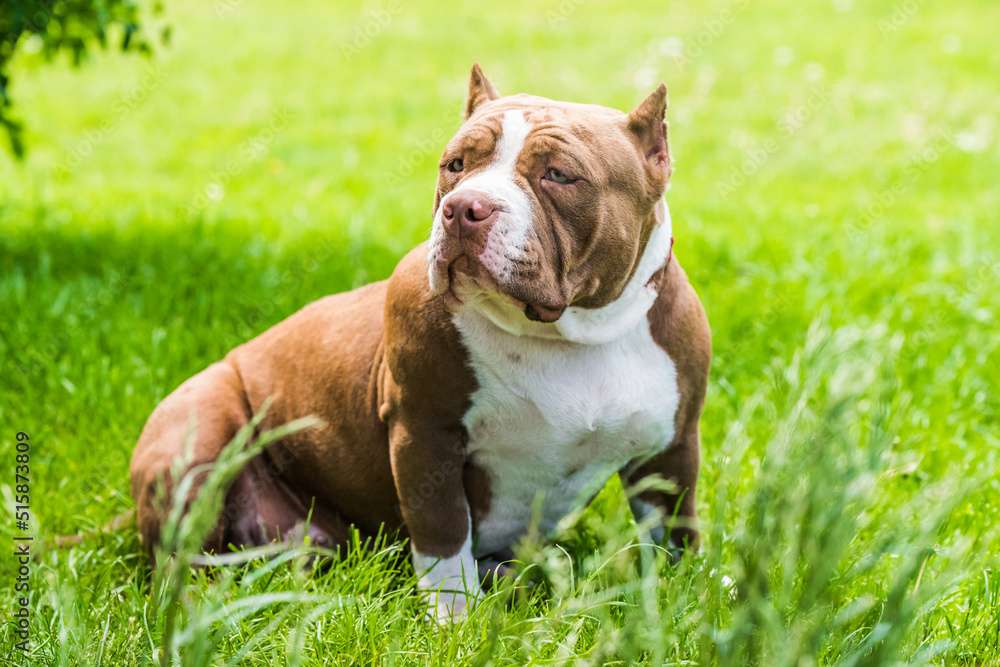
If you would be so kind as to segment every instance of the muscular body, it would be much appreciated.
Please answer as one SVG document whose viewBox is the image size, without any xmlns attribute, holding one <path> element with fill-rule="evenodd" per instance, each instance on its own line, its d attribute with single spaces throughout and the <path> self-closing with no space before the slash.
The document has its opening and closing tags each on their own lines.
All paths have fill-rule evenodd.
<svg viewBox="0 0 1000 667">
<path fill-rule="evenodd" d="M 631 114 L 525 96 L 501 97 L 475 66 L 464 124 L 445 151 L 434 205 L 435 219 L 431 240 L 404 257 L 389 280 L 316 301 L 185 382 L 156 408 L 141 436 L 130 467 L 140 533 L 148 546 L 159 540 L 160 520 L 154 495 L 195 428 L 193 466 L 214 461 L 236 432 L 272 397 L 262 429 L 314 414 L 324 422 L 322 428 L 300 431 L 270 446 L 239 473 L 205 549 L 217 551 L 300 537 L 311 509 L 310 538 L 330 547 L 347 542 L 351 525 L 367 536 L 387 528 L 409 538 L 422 589 L 439 591 L 432 608 L 440 618 L 463 612 L 477 590 L 476 559 L 507 559 L 512 544 L 527 530 L 536 497 L 542 499 L 542 528 L 552 527 L 620 470 L 626 487 L 652 474 L 674 482 L 674 490 L 645 492 L 632 502 L 637 518 L 658 510 L 663 526 L 652 536 L 678 547 L 697 547 L 695 495 L 699 463 L 698 429 L 710 359 L 710 334 L 703 309 L 672 251 L 672 226 L 662 195 L 671 172 L 663 118 L 666 102 L 663 86 Z"/>
</svg>

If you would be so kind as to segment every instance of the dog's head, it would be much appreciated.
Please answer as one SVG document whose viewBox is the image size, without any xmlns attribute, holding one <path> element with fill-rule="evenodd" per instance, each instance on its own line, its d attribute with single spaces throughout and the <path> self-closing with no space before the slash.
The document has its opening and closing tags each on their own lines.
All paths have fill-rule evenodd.
<svg viewBox="0 0 1000 667">
<path fill-rule="evenodd" d="M 450 310 L 477 307 L 491 310 L 493 318 L 550 323 L 557 321 L 568 307 L 599 308 L 617 299 L 635 270 L 658 217 L 653 213 L 666 188 L 671 170 L 666 124 L 667 90 L 662 84 L 630 114 L 599 106 L 561 102 L 523 94 L 502 97 L 476 64 L 472 69 L 464 124 L 447 146 L 440 162 L 429 256 L 429 276 L 432 292 L 443 296 Z"/>
</svg>

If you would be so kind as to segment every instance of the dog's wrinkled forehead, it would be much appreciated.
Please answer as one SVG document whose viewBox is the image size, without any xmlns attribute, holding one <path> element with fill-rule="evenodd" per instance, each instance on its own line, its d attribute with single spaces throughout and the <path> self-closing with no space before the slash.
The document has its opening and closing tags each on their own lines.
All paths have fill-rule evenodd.
<svg viewBox="0 0 1000 667">
<path fill-rule="evenodd" d="M 620 111 L 595 105 L 562 102 L 520 93 L 480 105 L 449 143 L 448 149 L 462 152 L 467 174 L 493 160 L 521 157 L 516 166 L 527 170 L 530 159 L 548 155 L 567 160 L 576 173 L 601 182 L 624 170 L 635 177 L 639 164 L 636 147 L 630 142 L 624 132 L 626 115 Z"/>
<path fill-rule="evenodd" d="M 596 136 L 592 129 L 596 125 L 607 125 L 624 119 L 626 114 L 618 110 L 597 105 L 558 101 L 538 96 L 521 93 L 491 101 L 478 107 L 474 113 L 465 120 L 471 124 L 486 122 L 511 110 L 521 110 L 526 118 L 534 125 L 544 125 L 552 129 L 560 128 L 571 134 L 579 132 L 586 136 Z"/>
<path fill-rule="evenodd" d="M 602 106 L 558 101 L 525 94 L 501 97 L 476 64 L 472 72 L 463 125 L 448 144 L 441 158 L 428 258 L 431 289 L 456 308 L 501 294 L 526 319 L 551 324 L 569 307 L 598 308 L 618 297 L 635 268 L 655 224 L 653 206 L 662 195 L 671 171 L 665 126 L 666 88 L 662 85 L 629 114 Z"/>
<path fill-rule="evenodd" d="M 444 176 L 451 186 L 489 164 L 501 150 L 505 163 L 514 160 L 515 171 L 526 177 L 554 160 L 569 168 L 575 177 L 590 185 L 638 189 L 637 196 L 647 199 L 661 196 L 672 171 L 664 119 L 667 103 L 666 87 L 662 84 L 637 107 L 627 114 L 618 110 L 598 105 L 558 101 L 523 93 L 502 97 L 477 64 L 472 69 L 464 114 L 465 122 L 448 145 L 441 166 L 464 173 Z M 562 172 L 560 164 L 548 164 Z"/>
</svg>

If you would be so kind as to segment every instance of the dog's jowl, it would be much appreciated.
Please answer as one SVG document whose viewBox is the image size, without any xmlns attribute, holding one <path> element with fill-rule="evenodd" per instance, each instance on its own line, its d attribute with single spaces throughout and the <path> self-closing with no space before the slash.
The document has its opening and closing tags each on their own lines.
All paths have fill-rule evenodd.
<svg viewBox="0 0 1000 667">
<path fill-rule="evenodd" d="M 537 506 L 544 530 L 587 501 L 618 471 L 626 488 L 653 474 L 671 482 L 633 497 L 633 511 L 640 519 L 656 511 L 662 525 L 650 536 L 675 548 L 696 548 L 695 489 L 699 466 L 699 424 L 710 359 L 710 333 L 704 312 L 673 251 L 672 223 L 663 196 L 672 173 L 665 120 L 666 90 L 662 85 L 629 114 L 598 106 L 559 102 L 527 95 L 501 96 L 476 65 L 473 69 L 463 125 L 445 149 L 440 162 L 430 241 L 404 256 L 389 280 L 318 300 L 183 383 L 152 413 L 130 464 L 141 535 L 150 548 L 160 537 L 156 480 L 167 478 L 195 423 L 193 466 L 210 463 L 271 396 L 263 429 L 315 414 L 324 427 L 294 434 L 262 451 L 238 476 L 205 549 L 216 552 L 300 537 L 307 529 L 314 544 L 344 544 L 352 526 L 366 536 L 387 528 L 409 538 L 420 587 L 429 593 L 432 613 L 441 620 L 463 613 L 479 593 L 478 561 L 503 561 L 534 519 Z"/>
</svg>

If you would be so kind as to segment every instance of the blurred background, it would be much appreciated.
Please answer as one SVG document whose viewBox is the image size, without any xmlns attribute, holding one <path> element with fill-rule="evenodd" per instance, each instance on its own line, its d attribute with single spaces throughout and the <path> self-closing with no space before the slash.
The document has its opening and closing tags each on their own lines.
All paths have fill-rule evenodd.
<svg viewBox="0 0 1000 667">
<path fill-rule="evenodd" d="M 138 17 L 154 48 L 151 58 L 110 49 L 94 49 L 77 69 L 65 54 L 46 65 L 38 36 L 22 41 L 10 67 L 14 113 L 24 121 L 25 160 L 0 154 L 0 288 L 7 317 L 2 323 L 4 416 L 52 430 L 49 451 L 75 452 L 47 468 L 48 483 L 71 489 L 95 457 L 116 472 L 96 482 L 125 505 L 125 467 L 133 442 L 152 407 L 182 380 L 315 298 L 388 276 L 401 254 L 428 237 L 437 159 L 459 123 L 471 63 L 478 60 L 501 93 L 523 92 L 629 110 L 663 80 L 670 90 L 670 138 L 676 169 L 667 198 L 674 216 L 677 253 L 710 313 L 717 354 L 704 440 L 710 449 L 739 400 L 763 382 L 772 361 L 788 360 L 815 316 L 864 325 L 880 322 L 908 337 L 907 387 L 916 392 L 912 420 L 924 426 L 943 424 L 956 406 L 963 424 L 996 423 L 996 402 L 957 401 L 996 387 L 984 370 L 996 358 L 997 188 L 1000 48 L 988 26 L 1000 24 L 1000 5 L 987 1 L 944 5 L 927 2 L 594 2 L 510 3 L 494 14 L 476 5 L 412 1 L 356 3 L 171 0 L 156 14 L 141 6 Z M 83 501 L 74 511 L 104 516 L 109 509 Z M 929 385 L 950 386 L 943 401 L 923 393 Z M 70 514 L 50 528 L 67 530 L 76 525 Z"/>
<path fill-rule="evenodd" d="M 152 39 L 152 56 L 93 49 L 77 69 L 64 54 L 46 64 L 42 39 L 25 37 L 8 67 L 12 113 L 24 122 L 25 159 L 0 150 L 0 419 L 46 444 L 37 453 L 38 520 L 45 534 L 75 533 L 130 508 L 126 463 L 151 408 L 183 380 L 315 298 L 387 277 L 403 253 L 428 237 L 438 157 L 458 125 L 471 65 L 477 60 L 502 94 L 520 92 L 629 110 L 663 81 L 669 86 L 670 141 L 676 168 L 667 197 L 674 219 L 675 251 L 704 303 L 712 325 L 715 355 L 702 433 L 706 453 L 701 503 L 712 508 L 721 476 L 718 448 L 750 396 L 766 392 L 773 407 L 744 425 L 751 439 L 770 432 L 811 331 L 848 328 L 893 379 L 889 402 L 896 434 L 882 490 L 906 499 L 944 472 L 982 471 L 998 447 L 1000 222 L 1000 87 L 999 2 L 977 0 L 948 3 L 919 0 L 734 0 L 730 2 L 569 0 L 492 5 L 405 0 L 383 2 L 224 0 L 168 0 L 159 14 L 140 5 L 140 25 L 153 37 L 169 25 L 169 42 Z M 1000 509 L 995 481 L 961 512 L 956 530 L 977 526 L 996 548 Z M 765 449 L 755 439 L 741 484 L 750 484 Z M 864 396 L 853 403 L 861 420 L 886 406 Z M 852 382 L 827 367 L 831 396 Z M 14 441 L 10 428 L 0 436 L 5 448 Z"/>
</svg>

